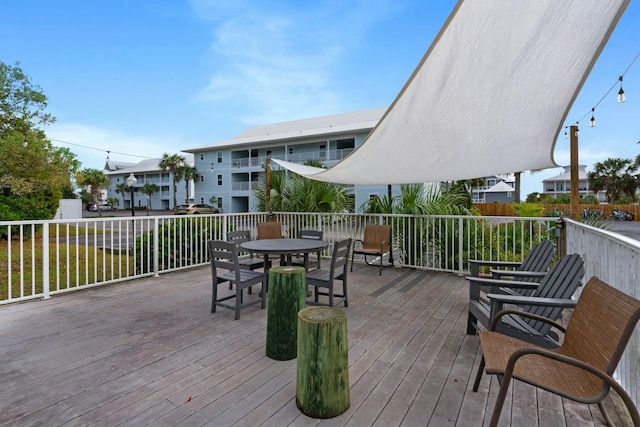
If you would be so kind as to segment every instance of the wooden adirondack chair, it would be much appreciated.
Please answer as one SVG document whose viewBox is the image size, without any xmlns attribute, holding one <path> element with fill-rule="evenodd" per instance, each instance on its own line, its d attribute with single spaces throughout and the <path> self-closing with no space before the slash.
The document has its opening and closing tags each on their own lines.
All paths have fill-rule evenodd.
<svg viewBox="0 0 640 427">
<path fill-rule="evenodd" d="M 534 282 L 538 282 L 545 276 L 554 256 L 554 244 L 549 240 L 543 240 L 532 247 L 521 262 L 474 260 L 469 261 L 470 265 L 470 275 L 466 278 L 470 281 L 469 290 L 470 305 L 486 305 L 480 301 L 482 290 L 495 293 L 499 292 L 499 286 L 488 283 L 486 287 L 479 281 L 474 279 L 480 278 L 480 268 L 484 266 L 487 267 L 493 267 L 490 271 L 493 279 L 505 279 L 509 277 L 517 281 Z M 470 310 L 468 316 L 467 334 L 475 334 L 477 329 L 477 319 Z M 529 295 L 533 293 L 534 289 L 519 289 L 520 295 Z M 506 268 L 502 270 L 496 269 L 497 267 Z M 510 267 L 510 271 L 505 269 Z"/>
<path fill-rule="evenodd" d="M 582 257 L 576 253 L 564 257 L 551 268 L 540 283 L 509 280 L 485 279 L 480 278 L 474 279 L 480 283 L 487 282 L 493 286 L 498 286 L 505 292 L 501 294 L 491 294 L 486 295 L 492 303 L 490 305 L 483 301 L 470 301 L 469 308 L 470 316 L 473 316 L 487 328 L 497 312 L 501 310 L 505 303 L 521 306 L 523 311 L 532 314 L 555 320 L 561 316 L 563 308 L 574 307 L 576 303 L 571 297 L 581 284 L 584 273 L 584 263 Z M 557 334 L 551 330 L 551 326 L 547 323 L 515 315 L 503 316 L 496 330 L 502 333 L 545 347 L 554 348 L 559 345 Z M 510 290 L 527 289 L 535 289 L 531 296 L 508 294 Z"/>
<path fill-rule="evenodd" d="M 519 315 L 534 317 L 536 321 L 550 323 L 564 333 L 564 340 L 559 348 L 552 350 L 541 348 L 494 331 L 482 331 L 480 335 L 483 355 L 472 390 L 477 391 L 485 366 L 487 374 L 497 375 L 500 383 L 500 389 L 489 426 L 497 426 L 512 378 L 535 386 L 577 402 L 598 405 L 608 425 L 614 425 L 602 402 L 612 388 L 618 393 L 627 408 L 633 425 L 640 426 L 640 415 L 631 398 L 612 376 L 640 317 L 640 301 L 610 286 L 593 276 L 585 286 L 566 329 L 561 325 L 542 317 L 523 312 Z M 497 316 L 513 316 L 516 310 L 504 310 Z M 496 316 L 492 326 L 499 324 L 502 318 Z"/>
</svg>

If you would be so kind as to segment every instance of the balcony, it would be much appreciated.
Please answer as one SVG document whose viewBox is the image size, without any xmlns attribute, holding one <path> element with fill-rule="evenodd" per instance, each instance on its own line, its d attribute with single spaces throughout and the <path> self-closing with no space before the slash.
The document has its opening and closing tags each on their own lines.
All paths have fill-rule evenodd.
<svg viewBox="0 0 640 427">
<path fill-rule="evenodd" d="M 181 243 L 201 229 L 206 238 L 220 238 L 228 228 L 254 228 L 257 221 L 267 220 L 264 214 L 240 215 L 227 214 L 195 217 L 132 217 L 38 222 L 52 249 L 38 257 L 28 256 L 35 225 L 1 221 L 0 227 L 11 225 L 11 240 L 24 255 L 17 271 L 9 270 L 9 296 L 0 307 L 0 340 L 2 344 L 0 425 L 70 424 L 127 425 L 157 424 L 266 425 L 314 424 L 318 422 L 301 414 L 295 404 L 296 360 L 275 362 L 265 356 L 266 313 L 256 305 L 245 308 L 238 322 L 227 309 L 210 314 L 211 278 L 205 249 L 197 244 L 184 245 L 164 240 L 167 232 L 153 234 L 160 241 L 136 240 L 150 230 L 177 230 Z M 470 389 L 479 360 L 478 337 L 465 335 L 468 291 L 463 265 L 454 260 L 463 254 L 450 247 L 445 258 L 410 240 L 403 248 L 416 256 L 408 259 L 396 241 L 396 266 L 385 268 L 379 277 L 377 269 L 358 261 L 349 277 L 350 307 L 346 308 L 349 337 L 351 408 L 343 414 L 320 425 L 481 425 L 492 409 L 498 381 L 485 376 L 477 394 Z M 581 253 L 587 262 L 585 278 L 595 274 L 637 296 L 637 257 L 639 245 L 606 231 L 595 230 L 570 221 L 566 223 L 566 251 Z M 518 383 L 518 393 L 503 412 L 503 425 L 604 424 L 598 409 L 566 401 Z M 299 224 L 322 224 L 327 239 L 333 241 L 344 234 L 359 237 L 364 222 L 390 221 L 398 231 L 415 222 L 401 216 L 384 216 L 280 214 L 277 218 L 293 236 Z M 468 232 L 458 236 L 465 246 L 487 246 L 497 259 L 504 259 L 503 246 L 489 248 L 494 241 L 502 241 L 508 228 L 521 237 L 524 230 L 546 233 L 553 219 L 504 218 L 480 241 L 470 241 Z M 638 330 L 620 367 L 619 377 L 637 401 Z M 488 217 L 432 218 L 423 231 L 470 230 L 470 224 L 496 220 Z M 32 278 L 29 273 L 48 261 L 53 267 Z M 412 232 L 406 234 L 422 242 L 425 237 Z M 79 275 L 61 268 L 71 264 Z M 410 262 L 421 261 L 420 268 Z"/>
</svg>

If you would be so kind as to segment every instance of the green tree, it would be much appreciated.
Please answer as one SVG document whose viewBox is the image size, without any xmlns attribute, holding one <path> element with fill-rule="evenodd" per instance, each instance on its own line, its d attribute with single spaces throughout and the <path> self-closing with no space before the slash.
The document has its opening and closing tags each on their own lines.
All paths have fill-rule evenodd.
<svg viewBox="0 0 640 427">
<path fill-rule="evenodd" d="M 176 171 L 176 179 L 179 180 L 184 179 L 185 183 L 185 204 L 189 204 L 189 182 L 196 179 L 200 176 L 196 167 L 186 164 L 181 165 Z"/>
<path fill-rule="evenodd" d="M 82 186 L 88 187 L 92 197 L 92 201 L 98 205 L 100 194 L 103 189 L 107 188 L 110 182 L 107 176 L 104 175 L 103 172 L 97 169 L 85 168 L 78 173 L 77 180 L 78 184 Z M 98 208 L 99 216 L 102 216 L 102 212 Z"/>
<path fill-rule="evenodd" d="M 177 174 L 179 168 L 183 166 L 185 162 L 185 158 L 177 153 L 175 154 L 164 153 L 162 158 L 159 164 L 160 168 L 164 170 L 168 170 L 172 175 L 173 197 L 173 209 L 174 213 L 177 213 L 177 183 L 178 179 Z"/>
<path fill-rule="evenodd" d="M 635 173 L 638 168 L 638 164 L 630 159 L 616 158 L 609 158 L 602 162 L 599 162 L 594 165 L 594 170 L 588 174 L 589 186 L 592 191 L 596 192 L 604 190 L 606 194 L 607 203 L 615 203 L 623 194 L 633 198 L 636 190 L 640 184 Z"/>
<path fill-rule="evenodd" d="M 148 210 L 152 209 L 151 204 L 151 198 L 152 194 L 158 191 L 159 191 L 159 187 L 156 184 L 152 183 L 146 183 L 142 186 L 141 191 L 143 194 L 147 195 L 148 203 L 148 207 L 147 212 L 149 211 Z"/>
<path fill-rule="evenodd" d="M 122 198 L 123 204 L 123 208 L 124 208 L 126 204 L 125 199 L 126 195 L 129 194 L 130 190 L 126 183 L 124 181 L 123 183 L 117 184 L 115 188 L 116 193 L 120 194 Z"/>
<path fill-rule="evenodd" d="M 307 179 L 297 174 L 283 171 L 272 171 L 270 177 L 270 206 L 272 211 L 291 212 L 343 212 L 349 209 L 351 201 L 351 190 L 345 185 L 329 183 Z M 258 187 L 254 192 L 257 200 L 257 209 L 264 212 L 266 208 L 265 191 L 266 185 L 264 175 Z M 321 163 L 312 161 L 304 163 L 310 166 L 323 167 Z"/>
<path fill-rule="evenodd" d="M 19 67 L 17 62 L 13 67 L 0 61 L 0 219 L 48 219 L 53 217 L 64 193 L 72 186 L 71 179 L 81 165 L 69 149 L 53 146 L 39 126 L 47 125 L 54 122 L 56 118 L 45 112 L 47 100 L 40 87 L 34 85 Z"/>
</svg>

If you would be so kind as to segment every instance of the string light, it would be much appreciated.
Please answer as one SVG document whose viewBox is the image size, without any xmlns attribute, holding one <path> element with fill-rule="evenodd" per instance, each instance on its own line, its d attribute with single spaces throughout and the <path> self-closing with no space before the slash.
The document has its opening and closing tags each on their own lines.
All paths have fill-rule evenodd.
<svg viewBox="0 0 640 427">
<path fill-rule="evenodd" d="M 568 132 L 567 130 L 568 126 L 565 126 L 564 139 L 568 139 Z"/>
<path fill-rule="evenodd" d="M 619 85 L 619 90 L 617 96 L 617 103 L 624 103 L 626 99 L 625 93 L 622 87 L 623 77 L 635 62 L 640 56 L 640 52 L 639 51 L 624 71 L 618 78 L 612 86 L 606 92 L 592 108 L 578 120 L 576 122 L 576 126 L 591 113 L 590 123 L 590 127 L 595 127 L 595 118 L 594 114 L 595 110 L 604 99 Z M 565 139 L 567 139 L 567 133 L 565 130 Z M 576 131 L 576 136 L 578 135 L 578 131 Z"/>
<path fill-rule="evenodd" d="M 624 103 L 625 101 L 625 96 L 624 91 L 622 87 L 623 76 L 619 76 L 620 86 L 620 88 L 618 94 L 618 99 L 617 97 L 618 103 Z"/>
</svg>

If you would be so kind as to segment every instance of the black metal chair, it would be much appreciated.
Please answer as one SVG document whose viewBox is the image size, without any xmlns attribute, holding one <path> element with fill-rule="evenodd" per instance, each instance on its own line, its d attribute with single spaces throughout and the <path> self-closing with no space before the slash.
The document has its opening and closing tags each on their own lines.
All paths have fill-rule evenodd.
<svg viewBox="0 0 640 427">
<path fill-rule="evenodd" d="M 314 287 L 314 302 L 306 301 L 311 305 L 325 305 L 334 306 L 334 297 L 343 298 L 344 306 L 348 308 L 347 279 L 347 269 L 350 247 L 351 249 L 351 238 L 347 238 L 334 244 L 330 266 L 329 270 L 317 269 L 307 272 L 306 281 L 307 286 Z M 342 281 L 342 294 L 334 293 L 334 280 L 338 280 Z M 328 304 L 323 304 L 319 302 L 319 296 L 328 296 Z M 321 292 L 319 288 L 326 288 L 327 292 Z"/>
<path fill-rule="evenodd" d="M 217 306 L 230 309 L 235 310 L 235 319 L 239 320 L 241 306 L 261 303 L 261 309 L 265 308 L 267 278 L 265 273 L 251 270 L 245 268 L 241 268 L 238 256 L 238 247 L 236 243 L 215 240 L 211 240 L 207 242 L 209 254 L 211 258 L 212 284 L 213 291 L 212 296 L 211 312 L 215 314 Z M 258 298 L 248 303 L 244 304 L 243 299 L 243 290 L 248 288 L 261 282 L 261 290 Z M 231 285 L 235 285 L 235 293 L 221 298 L 218 297 L 218 284 L 229 281 Z M 228 300 L 235 298 L 235 304 L 233 305 L 224 302 Z"/>
</svg>

